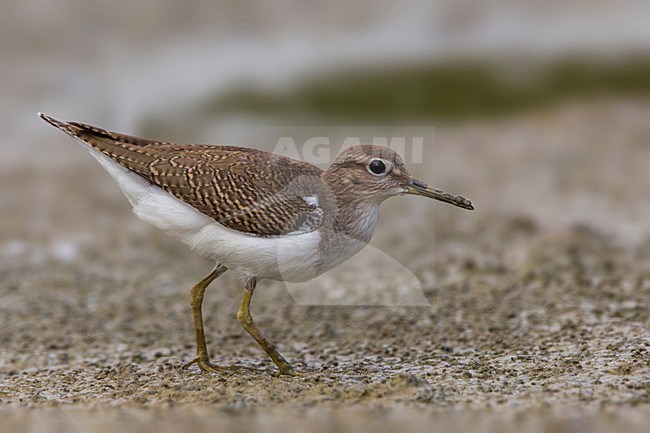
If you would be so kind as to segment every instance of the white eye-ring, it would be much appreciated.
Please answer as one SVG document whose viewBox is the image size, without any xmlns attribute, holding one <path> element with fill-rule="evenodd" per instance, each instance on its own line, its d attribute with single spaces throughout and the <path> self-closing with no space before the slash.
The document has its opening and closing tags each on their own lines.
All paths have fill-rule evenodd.
<svg viewBox="0 0 650 433">
<path fill-rule="evenodd" d="M 367 166 L 368 171 L 372 174 L 376 176 L 378 176 L 385 175 L 388 171 L 388 165 L 381 159 L 374 159 L 370 161 L 370 162 Z"/>
</svg>

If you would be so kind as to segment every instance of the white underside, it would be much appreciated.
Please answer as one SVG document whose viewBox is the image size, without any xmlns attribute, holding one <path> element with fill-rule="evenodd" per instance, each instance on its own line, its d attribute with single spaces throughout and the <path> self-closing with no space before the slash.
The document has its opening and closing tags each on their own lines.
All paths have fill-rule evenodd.
<svg viewBox="0 0 650 433">
<path fill-rule="evenodd" d="M 125 168 L 100 152 L 84 144 L 85 148 L 93 155 L 112 177 L 123 192 L 133 207 L 133 211 L 138 218 L 164 231 L 204 256 L 210 258 L 243 275 L 295 282 L 306 281 L 329 269 L 319 259 L 318 248 L 320 236 L 318 231 L 308 233 L 276 237 L 259 237 L 250 235 L 227 228 L 134 173 Z M 350 251 L 351 255 L 361 249 L 361 245 L 354 251 Z"/>
</svg>

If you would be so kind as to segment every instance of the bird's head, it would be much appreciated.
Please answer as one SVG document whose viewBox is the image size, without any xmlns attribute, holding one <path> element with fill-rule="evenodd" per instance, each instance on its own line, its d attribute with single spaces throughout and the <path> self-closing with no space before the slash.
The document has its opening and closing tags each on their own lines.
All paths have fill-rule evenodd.
<svg viewBox="0 0 650 433">
<path fill-rule="evenodd" d="M 352 195 L 356 198 L 363 199 L 380 203 L 389 197 L 407 194 L 419 195 L 445 202 L 469 210 L 473 209 L 471 202 L 464 197 L 452 195 L 432 187 L 421 181 L 414 178 L 409 172 L 403 160 L 398 153 L 387 147 L 372 145 L 360 145 L 347 148 L 339 154 L 324 174 L 330 181 L 330 185 L 337 185 L 339 194 Z"/>
</svg>

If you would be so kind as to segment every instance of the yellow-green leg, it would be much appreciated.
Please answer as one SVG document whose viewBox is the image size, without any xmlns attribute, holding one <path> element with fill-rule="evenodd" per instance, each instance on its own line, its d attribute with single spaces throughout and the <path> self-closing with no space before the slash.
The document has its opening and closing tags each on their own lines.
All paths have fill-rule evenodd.
<svg viewBox="0 0 650 433">
<path fill-rule="evenodd" d="M 210 362 L 205 339 L 202 312 L 202 304 L 205 291 L 212 282 L 228 269 L 224 266 L 218 263 L 213 270 L 202 280 L 192 287 L 190 294 L 190 300 L 192 308 L 196 338 L 197 356 L 192 360 L 183 365 L 183 370 L 196 363 L 202 371 L 213 372 L 227 367 L 216 366 Z"/>
<path fill-rule="evenodd" d="M 238 320 L 249 335 L 251 335 L 267 354 L 272 359 L 279 369 L 277 375 L 285 375 L 296 376 L 297 374 L 293 368 L 282 356 L 277 350 L 274 345 L 265 338 L 254 323 L 253 319 L 250 312 L 250 305 L 257 281 L 253 277 L 246 279 L 244 293 L 237 315 Z"/>
</svg>

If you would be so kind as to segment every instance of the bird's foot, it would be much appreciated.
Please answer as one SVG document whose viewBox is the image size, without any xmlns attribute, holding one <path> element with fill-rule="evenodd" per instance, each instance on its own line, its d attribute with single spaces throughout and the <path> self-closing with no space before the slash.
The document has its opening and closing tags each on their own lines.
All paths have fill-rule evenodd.
<svg viewBox="0 0 650 433">
<path fill-rule="evenodd" d="M 296 372 L 292 366 L 287 363 L 285 364 L 277 367 L 280 369 L 274 374 L 275 377 L 279 377 L 284 375 L 293 377 L 300 376 L 300 373 Z"/>
<path fill-rule="evenodd" d="M 186 363 L 182 367 L 183 370 L 187 369 L 194 364 L 197 364 L 200 370 L 204 372 L 213 372 L 236 371 L 241 371 L 244 367 L 236 366 L 224 366 L 213 364 L 210 361 L 208 357 L 199 356 Z"/>
</svg>

